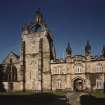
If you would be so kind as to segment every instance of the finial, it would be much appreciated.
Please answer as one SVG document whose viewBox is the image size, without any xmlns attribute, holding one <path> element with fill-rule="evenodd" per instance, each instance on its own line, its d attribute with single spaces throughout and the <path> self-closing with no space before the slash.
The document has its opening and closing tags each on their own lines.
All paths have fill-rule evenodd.
<svg viewBox="0 0 105 105">
<path fill-rule="evenodd" d="M 105 59 L 105 45 L 103 45 L 102 54 L 102 55 Z"/>
<path fill-rule="evenodd" d="M 90 42 L 91 41 L 87 40 L 85 48 L 85 55 L 88 56 L 91 54 L 91 47 Z"/>
<path fill-rule="evenodd" d="M 39 24 L 43 23 L 43 15 L 40 8 L 38 8 L 38 10 L 36 12 L 36 23 Z"/>
<path fill-rule="evenodd" d="M 69 54 L 71 57 L 72 52 L 69 41 L 66 49 L 66 53 L 68 57 Z"/>
</svg>

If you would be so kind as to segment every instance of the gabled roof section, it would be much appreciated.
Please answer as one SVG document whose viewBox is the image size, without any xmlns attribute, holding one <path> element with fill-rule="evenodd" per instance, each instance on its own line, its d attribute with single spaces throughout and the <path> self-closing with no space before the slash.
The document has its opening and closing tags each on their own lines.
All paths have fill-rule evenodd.
<svg viewBox="0 0 105 105">
<path fill-rule="evenodd" d="M 16 63 L 19 59 L 20 58 L 15 52 L 11 51 L 3 61 L 2 64 L 7 64 L 11 61 L 9 60 L 12 59 L 13 63 Z"/>
</svg>

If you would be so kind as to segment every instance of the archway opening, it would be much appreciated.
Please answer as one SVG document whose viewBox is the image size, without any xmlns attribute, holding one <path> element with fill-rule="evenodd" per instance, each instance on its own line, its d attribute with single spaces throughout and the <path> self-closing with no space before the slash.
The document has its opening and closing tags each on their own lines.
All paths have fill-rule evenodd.
<svg viewBox="0 0 105 105">
<path fill-rule="evenodd" d="M 79 78 L 75 79 L 73 84 L 74 90 L 75 91 L 79 91 L 77 92 L 83 91 L 83 80 Z"/>
</svg>

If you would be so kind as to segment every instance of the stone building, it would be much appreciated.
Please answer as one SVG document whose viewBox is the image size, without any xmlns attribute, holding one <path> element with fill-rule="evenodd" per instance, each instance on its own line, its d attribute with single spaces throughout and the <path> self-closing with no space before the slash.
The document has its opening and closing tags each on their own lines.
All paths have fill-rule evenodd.
<svg viewBox="0 0 105 105">
<path fill-rule="evenodd" d="M 42 12 L 39 10 L 37 11 L 36 12 L 36 16 L 34 20 L 28 24 L 26 24 L 22 27 L 21 36 L 21 51 L 19 56 L 13 52 L 10 52 L 0 65 L 0 90 L 13 91 L 26 91 L 30 90 L 35 91 L 54 91 L 59 90 L 80 91 L 84 91 L 88 89 L 92 89 L 93 90 L 98 89 L 102 89 L 104 88 L 105 74 L 105 45 L 102 50 L 102 54 L 98 56 L 92 56 L 91 51 L 91 46 L 89 41 L 88 40 L 85 46 L 85 54 L 83 55 L 74 55 L 73 57 L 72 50 L 69 43 L 68 44 L 66 50 L 65 49 L 66 57 L 63 59 L 57 59 L 56 56 L 55 49 L 53 41 L 53 36 L 48 27 L 44 19 Z"/>
</svg>

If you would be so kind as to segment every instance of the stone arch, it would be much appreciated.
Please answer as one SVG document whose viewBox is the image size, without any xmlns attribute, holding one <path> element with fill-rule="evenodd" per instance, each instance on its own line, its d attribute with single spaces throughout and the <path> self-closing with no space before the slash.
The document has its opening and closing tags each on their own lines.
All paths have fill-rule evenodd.
<svg viewBox="0 0 105 105">
<path fill-rule="evenodd" d="M 79 76 L 78 76 L 72 79 L 72 86 L 74 91 L 83 91 L 84 90 L 85 80 L 85 79 Z"/>
</svg>

